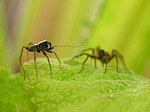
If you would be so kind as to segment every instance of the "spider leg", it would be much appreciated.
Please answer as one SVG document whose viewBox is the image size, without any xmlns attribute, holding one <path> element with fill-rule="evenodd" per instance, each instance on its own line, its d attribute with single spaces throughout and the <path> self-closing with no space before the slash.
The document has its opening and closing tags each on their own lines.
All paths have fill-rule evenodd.
<svg viewBox="0 0 150 112">
<path fill-rule="evenodd" d="M 97 69 L 96 58 L 94 59 L 95 65 L 95 69 Z"/>
<path fill-rule="evenodd" d="M 128 70 L 126 71 L 129 71 L 126 65 L 123 57 L 118 51 L 114 50 L 112 50 L 112 54 L 116 56 L 115 57 L 119 58 L 122 62 L 124 67 Z M 115 60 L 117 61 L 117 59 Z M 117 62 L 117 63 L 118 63 L 119 62 Z M 118 66 L 118 65 L 117 64 L 117 66 Z"/>
<path fill-rule="evenodd" d="M 82 50 L 81 53 L 83 53 L 90 50 L 94 51 L 94 49 L 92 48 L 87 48 L 89 49 Z"/>
<path fill-rule="evenodd" d="M 70 62 L 76 58 L 77 58 L 83 55 L 89 55 L 86 53 L 82 53 L 80 54 L 75 56 L 70 60 L 68 61 Z"/>
<path fill-rule="evenodd" d="M 38 73 L 36 63 L 36 51 L 34 51 L 34 62 L 36 71 L 37 81 L 38 83 Z"/>
<path fill-rule="evenodd" d="M 60 68 L 64 74 L 63 68 L 62 70 L 61 62 L 58 56 L 55 52 L 52 51 L 52 53 L 54 53 L 56 57 L 59 62 L 60 66 Z"/>
<path fill-rule="evenodd" d="M 118 67 L 118 57 L 112 50 L 112 55 L 111 55 L 109 60 L 110 60 L 115 57 L 117 64 L 117 66 L 116 70 L 119 74 Z"/>
<path fill-rule="evenodd" d="M 95 53 L 95 49 L 91 48 L 87 48 L 89 49 L 86 49 L 80 52 L 82 53 L 86 51 L 92 50 L 93 57 L 94 55 L 96 57 Z M 96 58 L 94 58 L 94 64 L 96 69 L 97 69 L 96 60 Z"/>
<path fill-rule="evenodd" d="M 51 47 L 51 43 L 49 41 L 48 43 L 49 47 L 48 51 L 49 50 L 53 49 L 53 47 Z"/>
<path fill-rule="evenodd" d="M 61 62 L 57 54 L 53 51 L 47 50 L 47 52 L 51 53 L 55 53 L 54 54 L 59 62 L 60 68 L 63 73 L 64 73 L 63 68 L 62 70 Z"/>
<path fill-rule="evenodd" d="M 25 50 L 26 48 L 27 47 L 23 46 L 20 54 L 19 62 L 22 69 L 24 73 L 24 81 L 25 79 L 25 75 L 26 73 L 24 69 L 21 61 L 24 48 Z"/>
<path fill-rule="evenodd" d="M 95 59 L 95 56 L 90 55 L 86 53 L 82 53 L 80 54 L 75 56 L 69 61 L 73 61 L 72 60 L 81 56 L 86 55 L 87 57 L 84 62 L 83 61 L 82 67 L 79 73 L 81 73 L 81 72 L 83 69 L 85 63 L 88 59 L 90 57 Z"/>
<path fill-rule="evenodd" d="M 52 68 L 50 63 L 49 58 L 45 52 L 43 51 L 42 50 L 43 53 L 46 57 L 48 61 L 50 70 L 51 76 L 51 78 L 53 78 L 52 75 Z"/>
<path fill-rule="evenodd" d="M 118 67 L 118 59 L 116 55 L 115 57 L 117 64 L 117 71 L 119 74 Z"/>
<path fill-rule="evenodd" d="M 79 70 L 79 75 L 83 69 L 85 63 L 88 59 L 89 57 L 88 54 L 82 65 L 82 67 L 80 71 Z"/>
<path fill-rule="evenodd" d="M 29 48 L 30 45 L 34 45 L 33 44 L 31 41 L 28 45 Z"/>
<path fill-rule="evenodd" d="M 104 73 L 106 74 L 107 67 L 107 63 L 106 62 L 105 71 Z"/>
<path fill-rule="evenodd" d="M 27 54 L 28 60 L 29 62 L 29 56 L 28 51 L 27 49 Z M 28 48 L 31 44 L 32 45 L 34 44 L 30 42 L 28 45 Z"/>
<path fill-rule="evenodd" d="M 108 57 L 106 57 L 106 61 L 105 72 L 106 73 L 108 61 Z"/>
<path fill-rule="evenodd" d="M 105 70 L 104 74 L 105 72 L 106 74 L 107 69 L 107 65 L 109 61 L 110 56 L 109 58 L 109 56 L 104 56 L 102 60 L 102 67 L 104 63 L 106 63 Z"/>
<path fill-rule="evenodd" d="M 75 56 L 70 60 L 68 61 L 70 62 L 74 60 L 74 59 L 79 57 L 83 55 L 81 54 Z"/>
</svg>

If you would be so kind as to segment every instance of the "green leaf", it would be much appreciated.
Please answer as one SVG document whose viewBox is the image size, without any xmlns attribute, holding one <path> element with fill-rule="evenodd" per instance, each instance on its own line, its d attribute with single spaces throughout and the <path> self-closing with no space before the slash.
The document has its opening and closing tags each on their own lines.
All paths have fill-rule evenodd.
<svg viewBox="0 0 150 112">
<path fill-rule="evenodd" d="M 100 68 L 96 69 L 92 65 L 86 64 L 81 74 L 77 74 L 80 70 L 82 65 L 83 64 L 76 60 L 67 63 L 68 59 L 64 59 L 62 63 L 62 67 L 64 71 L 64 74 L 61 70 L 58 61 L 54 59 L 50 59 L 52 67 L 52 73 L 53 79 L 51 76 L 48 63 L 46 59 L 43 59 L 37 59 L 38 81 L 37 80 L 36 72 L 34 62 L 32 61 L 26 63 L 25 62 L 23 66 L 26 72 L 26 78 L 24 82 L 24 88 L 28 93 L 32 93 L 33 95 L 31 99 L 33 103 L 37 106 L 38 112 L 52 112 L 57 111 L 57 112 L 61 111 L 66 112 L 106 112 L 115 112 L 119 111 L 124 112 L 128 111 L 129 112 L 146 112 L 150 111 L 150 81 L 144 78 L 134 74 L 132 71 L 128 72 L 124 67 L 120 66 L 119 69 L 119 73 L 116 72 L 116 66 L 112 67 L 109 66 L 105 75 L 104 72 L 104 68 L 98 67 Z M 22 70 L 22 74 L 24 74 L 23 72 Z"/>
<path fill-rule="evenodd" d="M 31 101 L 32 93 L 28 93 L 23 90 L 23 84 L 22 86 L 23 78 L 17 75 L 12 75 L 10 71 L 9 69 L 8 71 L 8 69 L 4 67 L 0 67 L 0 112 L 32 112 L 36 111 L 36 109 L 34 105 Z"/>
</svg>

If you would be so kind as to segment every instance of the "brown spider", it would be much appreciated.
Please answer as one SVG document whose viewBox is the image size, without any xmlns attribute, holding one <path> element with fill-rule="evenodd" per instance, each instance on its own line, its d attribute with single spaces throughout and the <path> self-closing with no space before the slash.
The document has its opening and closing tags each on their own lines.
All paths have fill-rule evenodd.
<svg viewBox="0 0 150 112">
<path fill-rule="evenodd" d="M 95 48 L 97 49 L 90 48 L 86 49 L 81 52 L 81 54 L 75 56 L 69 61 L 71 61 L 76 58 L 81 57 L 79 56 L 86 55 L 87 56 L 82 65 L 82 67 L 80 71 L 79 72 L 80 74 L 83 69 L 85 63 L 88 59 L 89 57 L 94 59 L 95 68 L 97 68 L 96 63 L 96 59 L 101 61 L 102 62 L 102 66 L 103 68 L 104 64 L 106 64 L 105 68 L 105 72 L 106 74 L 107 66 L 107 65 L 110 61 L 111 60 L 115 57 L 117 64 L 117 73 L 118 71 L 118 57 L 122 62 L 124 67 L 128 70 L 125 64 L 123 57 L 118 51 L 114 50 L 112 50 L 112 54 L 111 55 L 107 52 L 101 49 L 100 48 L 100 47 Z M 84 52 L 89 50 L 93 51 L 92 52 L 92 55 Z M 95 53 L 96 51 L 96 55 Z"/>
</svg>

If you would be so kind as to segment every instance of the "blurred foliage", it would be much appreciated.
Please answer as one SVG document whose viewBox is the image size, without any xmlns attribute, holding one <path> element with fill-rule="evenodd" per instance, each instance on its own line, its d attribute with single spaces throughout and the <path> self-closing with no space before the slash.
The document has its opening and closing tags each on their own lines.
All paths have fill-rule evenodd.
<svg viewBox="0 0 150 112">
<path fill-rule="evenodd" d="M 4 41 L 4 27 L 2 15 L 2 9 L 0 8 L 0 66 L 4 64 L 5 60 L 4 59 L 5 52 L 4 54 L 5 49 L 4 44 L 5 46 Z M 0 2 L 0 7 L 1 7 L 2 4 Z"/>
<path fill-rule="evenodd" d="M 78 0 L 72 1 L 68 0 L 58 1 L 52 1 L 46 0 L 44 1 L 25 1 L 22 9 L 24 13 L 22 13 L 19 23 L 19 29 L 17 33 L 16 46 L 16 57 L 20 54 L 19 49 L 23 44 L 27 45 L 30 42 L 36 43 L 44 39 L 45 39 L 49 40 L 52 44 L 53 45 L 75 45 L 75 44 L 79 45 L 80 43 L 79 44 L 80 37 L 76 36 L 78 35 L 82 17 L 84 12 L 87 7 L 88 1 L 86 0 Z M 59 54 L 61 56 L 67 56 L 72 52 L 71 49 L 65 49 L 57 51 L 59 49 L 55 49 Z"/>
<path fill-rule="evenodd" d="M 8 69 L 4 67 L 0 67 L 0 112 L 31 112 L 36 111 L 36 109 L 32 102 L 31 101 L 32 93 L 26 93 L 23 88 L 23 78 L 19 76 L 20 75 L 15 76 L 11 74 L 10 70 L 8 70 Z"/>
<path fill-rule="evenodd" d="M 96 20 L 92 23 L 90 23 L 90 26 L 93 26 L 91 33 L 87 39 L 87 47 L 95 47 L 99 45 L 101 46 L 101 48 L 110 52 L 111 52 L 112 49 L 115 49 L 122 53 L 125 58 L 125 60 L 128 66 L 133 69 L 136 73 L 140 73 L 144 67 L 145 63 L 146 65 L 150 57 L 149 53 L 150 45 L 150 30 L 149 32 L 150 26 L 150 18 L 149 14 L 150 6 L 150 1 L 142 0 L 125 0 L 121 1 L 117 0 L 108 0 L 102 10 L 97 16 Z"/>
<path fill-rule="evenodd" d="M 60 57 L 72 56 L 76 54 L 81 50 L 85 48 L 92 47 L 101 46 L 101 48 L 109 52 L 113 49 L 118 50 L 124 57 L 127 64 L 129 68 L 133 69 L 136 73 L 141 74 L 145 74 L 150 75 L 149 69 L 150 63 L 150 51 L 149 53 L 150 45 L 150 20 L 149 12 L 150 8 L 150 0 L 121 0 L 123 1 L 115 0 L 73 0 L 75 1 L 65 0 L 62 1 L 58 0 L 46 0 L 42 1 L 38 0 L 34 1 L 28 1 L 30 0 L 22 1 L 14 0 L 7 3 L 2 0 L 0 10 L 3 13 L 0 13 L 0 23 L 2 24 L 0 27 L 0 51 L 1 49 L 0 56 L 3 58 L 0 58 L 0 63 L 9 66 L 14 71 L 19 70 L 18 68 L 19 66 L 18 59 L 22 45 L 26 45 L 30 42 L 36 43 L 44 39 L 46 39 L 52 43 L 52 45 L 84 45 L 78 50 L 73 50 L 69 48 L 60 48 L 54 49 Z M 25 61 L 26 57 L 23 57 L 23 61 Z M 11 29 L 10 33 L 7 29 Z M 7 9 L 9 13 L 4 10 Z M 8 55 L 11 54 L 11 57 Z"/>
<path fill-rule="evenodd" d="M 26 72 L 26 74 L 22 71 L 22 75 L 26 75 L 26 80 L 25 78 L 24 85 L 24 89 L 30 93 L 34 94 L 30 100 L 37 106 L 39 112 L 56 112 L 54 111 L 63 112 L 102 112 L 100 111 L 107 112 L 114 112 L 118 111 L 124 112 L 128 111 L 129 112 L 142 112 L 146 111 L 146 112 L 150 111 L 150 106 L 149 108 L 150 100 L 150 81 L 133 73 L 129 73 L 124 67 L 119 67 L 119 73 L 116 72 L 116 66 L 111 67 L 109 66 L 105 75 L 104 72 L 104 68 L 95 69 L 93 66 L 86 64 L 81 74 L 77 74 L 80 70 L 82 65 L 79 61 L 75 60 L 71 62 L 67 63 L 68 59 L 64 59 L 62 65 L 64 72 L 64 74 L 60 69 L 59 65 L 58 60 L 51 59 L 52 69 L 53 75 L 53 79 L 51 79 L 48 63 L 46 58 L 37 59 L 38 77 L 38 84 L 34 65 L 34 61 L 31 61 L 23 65 Z"/>
</svg>

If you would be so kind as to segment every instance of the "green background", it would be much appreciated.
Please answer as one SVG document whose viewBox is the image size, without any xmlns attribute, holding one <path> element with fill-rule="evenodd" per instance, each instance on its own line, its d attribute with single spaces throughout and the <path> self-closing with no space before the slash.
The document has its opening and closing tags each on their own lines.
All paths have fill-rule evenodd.
<svg viewBox="0 0 150 112">
<path fill-rule="evenodd" d="M 96 0 L 62 0 L 64 1 L 56 0 L 46 0 L 42 1 L 38 0 L 34 1 L 28 1 L 30 0 L 22 1 L 15 0 L 13 1 L 3 0 L 0 4 L 0 56 L 0 65 L 5 65 L 11 68 L 14 73 L 18 72 L 20 68 L 19 65 L 18 60 L 20 53 L 21 47 L 24 45 L 28 45 L 29 42 L 37 43 L 42 40 L 45 39 L 49 41 L 54 45 L 83 45 L 78 50 L 74 50 L 71 48 L 58 48 L 54 49 L 60 57 L 66 57 L 73 56 L 77 54 L 82 50 L 86 48 L 93 47 L 101 46 L 101 48 L 111 53 L 112 49 L 116 49 L 124 56 L 127 66 L 133 70 L 137 73 L 145 76 L 150 78 L 150 73 L 149 69 L 150 65 L 150 55 L 149 51 L 150 45 L 150 30 L 150 18 L 149 14 L 150 6 L 150 1 L 148 0 Z M 27 61 L 26 54 L 23 58 L 23 61 Z M 31 60 L 34 54 L 30 53 Z M 53 54 L 48 56 L 53 57 Z"/>
</svg>

